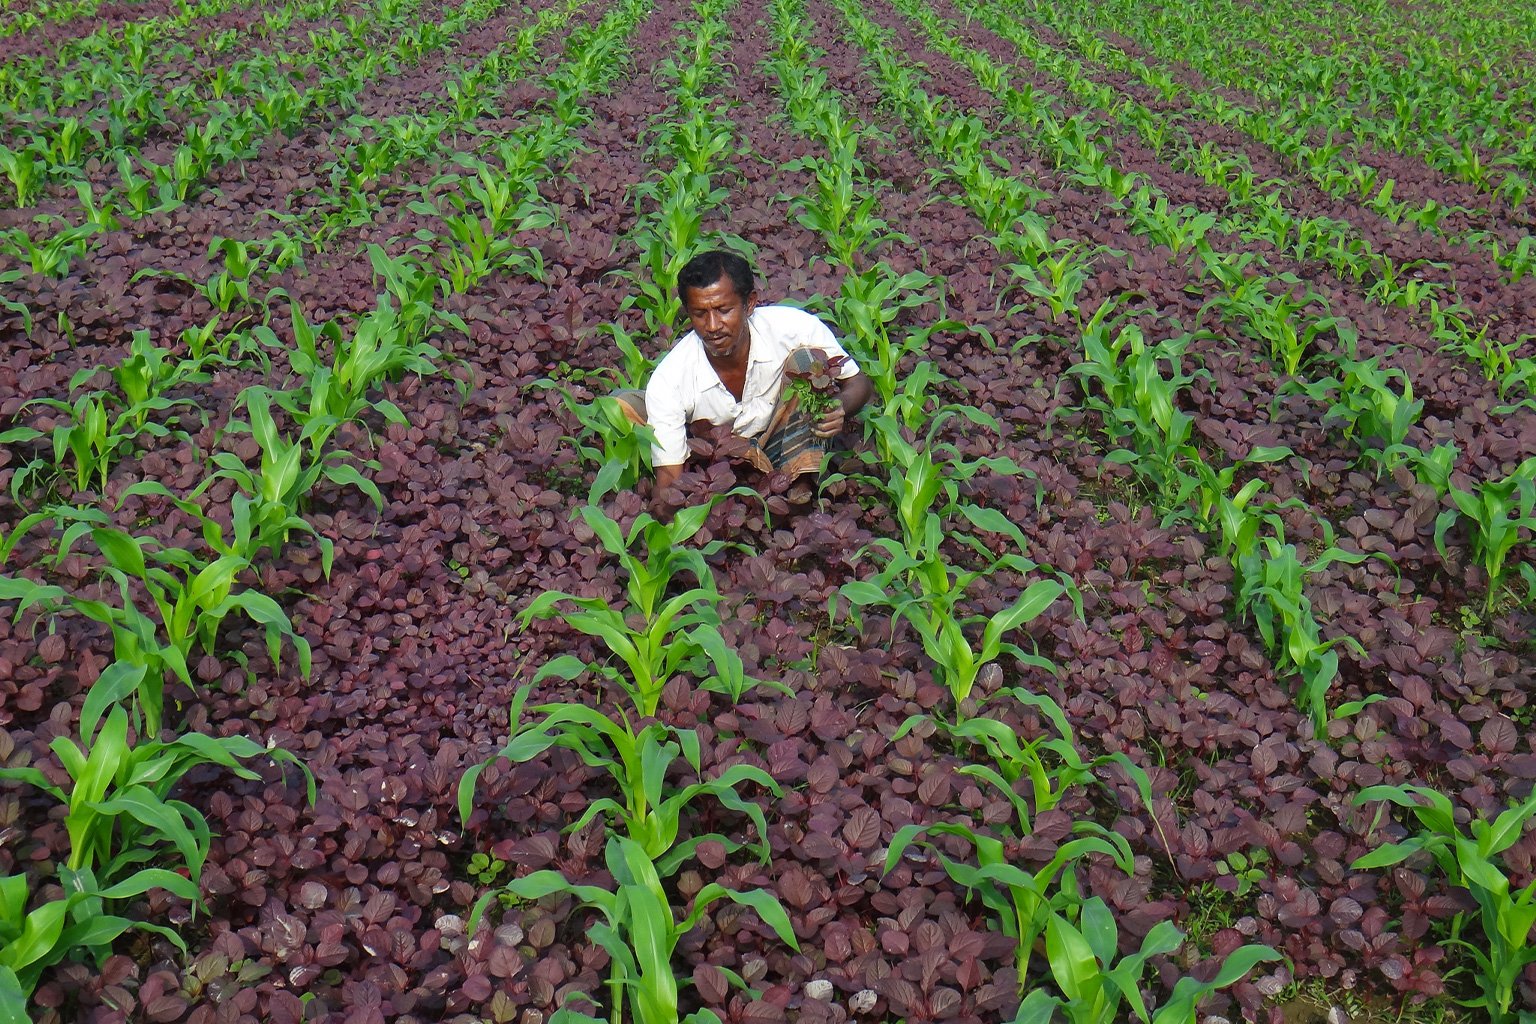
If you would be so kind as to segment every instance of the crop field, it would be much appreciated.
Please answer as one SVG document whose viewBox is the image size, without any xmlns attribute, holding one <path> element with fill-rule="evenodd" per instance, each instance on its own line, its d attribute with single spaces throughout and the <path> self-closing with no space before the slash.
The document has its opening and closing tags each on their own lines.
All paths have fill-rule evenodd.
<svg viewBox="0 0 1536 1024">
<path fill-rule="evenodd" d="M 1536 1022 L 1536 162 L 1536 5 L 1526 2 L 1059 0 L 0 0 L 0 1022 L 629 1022 L 1121 1022 Z M 806 306 L 834 326 L 877 393 L 812 483 L 752 471 L 727 433 L 697 430 L 681 487 L 653 494 L 647 440 L 606 393 L 638 385 L 687 324 L 674 284 L 689 255 L 715 246 L 751 255 L 762 301 Z"/>
</svg>

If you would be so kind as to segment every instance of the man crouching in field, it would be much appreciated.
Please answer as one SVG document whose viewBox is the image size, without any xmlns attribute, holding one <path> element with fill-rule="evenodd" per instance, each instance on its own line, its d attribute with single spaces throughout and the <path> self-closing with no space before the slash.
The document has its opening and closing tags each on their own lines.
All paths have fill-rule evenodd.
<svg viewBox="0 0 1536 1024">
<path fill-rule="evenodd" d="M 616 393 L 636 422 L 648 423 L 654 432 L 653 463 L 658 490 L 678 483 L 687 454 L 686 425 L 700 419 L 732 427 L 733 433 L 753 441 L 747 457 L 760 470 L 796 476 L 819 471 L 823 453 L 821 442 L 834 437 L 871 398 L 872 385 L 821 320 L 801 310 L 781 305 L 758 306 L 753 271 L 744 257 L 726 251 L 709 251 L 692 258 L 679 272 L 679 296 L 693 328 L 659 362 L 645 390 Z"/>
</svg>

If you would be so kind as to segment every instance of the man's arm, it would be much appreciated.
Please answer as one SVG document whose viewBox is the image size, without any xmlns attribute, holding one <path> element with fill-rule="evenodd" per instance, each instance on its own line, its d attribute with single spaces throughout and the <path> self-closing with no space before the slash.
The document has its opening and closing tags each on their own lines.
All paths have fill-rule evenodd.
<svg viewBox="0 0 1536 1024">
<path fill-rule="evenodd" d="M 873 395 L 872 385 L 867 375 L 861 371 L 841 382 L 838 403 L 832 407 L 817 426 L 815 433 L 822 438 L 832 437 L 841 432 L 846 422 L 850 419 L 866 405 Z"/>
<path fill-rule="evenodd" d="M 674 486 L 678 483 L 684 466 L 680 465 L 658 465 L 654 467 L 655 479 L 655 486 L 652 493 L 657 492 L 665 488 Z"/>
</svg>

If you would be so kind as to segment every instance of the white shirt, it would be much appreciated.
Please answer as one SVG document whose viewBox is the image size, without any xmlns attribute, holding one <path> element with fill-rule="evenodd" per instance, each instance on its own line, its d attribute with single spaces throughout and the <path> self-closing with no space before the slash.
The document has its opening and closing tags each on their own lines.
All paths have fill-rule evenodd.
<svg viewBox="0 0 1536 1024">
<path fill-rule="evenodd" d="M 758 306 L 749 318 L 749 360 L 740 402 L 729 391 L 711 365 L 698 334 L 690 330 L 659 362 L 647 387 L 645 400 L 648 423 L 654 432 L 653 465 L 682 465 L 687 459 L 686 425 L 702 418 L 718 425 L 730 423 L 735 434 L 751 438 L 765 429 L 782 388 L 782 365 L 790 352 L 802 348 L 822 349 L 828 356 L 848 356 L 831 331 L 819 318 L 791 306 Z M 837 377 L 846 380 L 860 371 L 851 357 L 838 368 Z"/>
</svg>

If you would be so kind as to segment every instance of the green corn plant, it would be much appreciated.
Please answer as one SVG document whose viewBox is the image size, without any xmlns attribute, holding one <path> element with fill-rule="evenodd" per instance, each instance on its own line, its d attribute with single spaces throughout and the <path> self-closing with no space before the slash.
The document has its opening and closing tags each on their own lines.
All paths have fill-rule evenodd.
<svg viewBox="0 0 1536 1024">
<path fill-rule="evenodd" d="M 633 334 L 618 323 L 607 322 L 599 326 L 599 330 L 609 334 L 620 353 L 622 366 L 603 367 L 602 371 L 610 376 L 616 389 L 643 390 L 657 362 L 646 355 Z"/>
<path fill-rule="evenodd" d="M 826 157 L 808 156 L 792 161 L 781 169 L 788 172 L 808 172 L 814 183 L 814 193 L 792 197 L 781 196 L 780 201 L 790 201 L 798 223 L 820 235 L 829 250 L 834 265 L 854 269 L 859 253 L 869 253 L 888 241 L 911 241 L 909 236 L 891 229 L 889 223 L 876 214 L 879 201 L 878 183 L 865 179 L 863 164 L 857 157 L 855 139 L 850 138 L 829 144 L 830 152 Z M 841 118 L 841 112 L 829 112 L 826 116 Z"/>
<path fill-rule="evenodd" d="M 121 608 L 104 601 L 73 596 L 57 586 L 40 584 L 23 578 L 0 576 L 0 601 L 13 600 L 19 602 L 13 621 L 19 621 L 33 607 L 49 618 L 66 607 L 108 627 L 113 639 L 114 662 L 103 671 L 89 693 L 81 715 L 82 731 L 89 733 L 107 705 L 129 703 L 133 707 L 135 727 L 144 735 L 158 736 L 162 717 L 166 674 L 172 673 L 190 688 L 194 685 L 182 650 L 161 638 L 156 622 L 137 608 L 125 595 Z M 93 528 L 87 518 L 80 521 L 87 530 Z"/>
<path fill-rule="evenodd" d="M 429 353 L 416 346 L 436 330 L 450 328 L 467 336 L 471 333 L 463 319 L 456 314 L 443 312 L 435 307 L 439 294 L 445 297 L 453 293 L 451 285 L 410 253 L 393 258 L 375 243 L 368 243 L 367 250 L 376 281 L 397 308 L 393 316 L 382 311 L 390 303 L 381 297 L 378 309 L 366 319 L 375 318 L 377 335 L 359 348 L 356 339 L 345 356 L 338 353 L 331 365 L 340 372 L 340 364 L 353 363 L 353 370 L 381 372 L 387 375 L 414 372 L 425 375 L 428 371 L 412 367 L 413 355 L 435 360 L 441 353 Z M 361 379 L 361 373 L 350 373 L 351 378 Z"/>
<path fill-rule="evenodd" d="M 17 427 L 0 433 L 0 443 L 12 444 L 49 437 L 52 445 L 52 464 L 37 460 L 30 462 L 12 480 L 12 493 L 16 496 L 27 482 L 39 480 L 50 469 L 61 474 L 72 461 L 76 491 L 86 491 L 94 482 L 104 494 L 110 473 L 141 434 L 164 437 L 173 433 L 171 429 L 148 418 L 150 413 L 178 406 L 195 406 L 190 399 L 173 400 L 158 397 L 116 413 L 119 401 L 104 390 L 82 393 L 71 402 L 48 398 L 35 399 L 22 408 L 41 405 L 62 412 L 48 435 L 32 427 Z"/>
<path fill-rule="evenodd" d="M 938 293 L 930 290 L 939 280 L 916 270 L 899 276 L 886 264 L 880 263 L 862 272 L 848 271 L 844 276 L 839 294 L 833 301 L 833 319 L 847 332 L 849 350 L 871 381 L 882 403 L 891 400 L 900 388 L 901 376 L 900 365 L 906 356 L 923 350 L 931 334 L 944 330 L 963 330 L 965 325 L 953 320 L 943 320 L 923 328 L 906 330 L 899 341 L 892 336 L 897 319 L 906 311 L 916 309 L 937 299 Z"/>
<path fill-rule="evenodd" d="M 919 567 L 926 590 L 899 603 L 894 615 L 907 621 L 918 634 L 926 655 L 933 661 L 955 704 L 957 717 L 965 715 L 965 706 L 982 668 L 1006 653 L 1020 663 L 1054 673 L 1056 667 L 1045 657 L 1023 651 L 1018 645 L 1004 639 L 1010 632 L 1040 616 L 1066 591 L 1064 586 L 1056 580 L 1037 580 L 1031 583 L 1012 604 L 991 615 L 961 616 L 956 610 L 957 599 L 982 572 L 956 573 L 947 566 L 929 564 Z M 1004 567 L 1019 570 L 1030 564 L 1025 560 L 1006 556 L 988 568 Z M 980 646 L 976 648 L 966 633 L 968 626 L 983 624 Z M 892 559 L 892 565 L 900 566 L 900 559 Z"/>
<path fill-rule="evenodd" d="M 563 406 L 581 424 L 581 435 L 566 437 L 583 459 L 597 467 L 597 472 L 587 501 L 595 506 L 607 494 L 632 488 L 650 472 L 654 432 L 647 424 L 634 424 L 620 400 L 608 395 L 599 395 L 589 400 L 577 398 L 566 385 L 549 380 L 535 382 L 536 387 L 558 389 Z"/>
<path fill-rule="evenodd" d="M 544 272 L 542 254 L 537 248 L 516 243 L 514 235 L 549 226 L 556 220 L 546 204 L 535 195 L 529 199 L 526 190 L 485 165 L 475 177 L 454 176 L 459 189 L 443 196 L 438 203 L 426 202 L 411 203 L 411 210 L 437 216 L 453 245 L 442 245 L 438 233 L 427 227 L 418 231 L 415 237 L 428 243 L 413 250 L 439 256 L 455 292 L 467 292 L 495 271 L 527 275 L 542 281 Z"/>
<path fill-rule="evenodd" d="M 898 515 L 904 522 L 905 539 L 877 538 L 857 554 L 875 553 L 884 559 L 884 567 L 871 579 L 849 581 L 830 600 L 830 611 L 835 621 L 838 601 L 846 602 L 855 628 L 861 628 L 863 610 L 872 606 L 890 608 L 893 625 L 904 620 L 917 632 L 925 652 L 955 702 L 957 719 L 968 714 L 966 703 L 983 668 L 1006 654 L 1023 664 L 1054 673 L 1055 666 L 1041 655 L 1028 653 L 1005 638 L 1010 632 L 1039 617 L 1059 598 L 1069 594 L 1076 604 L 1081 600 L 1069 577 L 1034 580 L 1009 604 L 991 615 L 964 615 L 959 608 L 971 584 L 1003 567 L 1026 575 L 1039 567 L 1013 550 L 996 556 L 976 537 L 967 541 L 986 555 L 985 567 L 967 571 L 951 565 L 940 550 L 944 535 L 943 520 L 931 508 L 932 498 L 944 489 L 932 474 L 921 478 L 905 477 Z M 994 510 L 968 505 L 955 505 L 955 510 L 979 529 L 1003 533 L 1022 545 L 1017 529 Z M 974 646 L 967 630 L 982 624 L 980 647 Z"/>
<path fill-rule="evenodd" d="M 1188 508 L 1195 521 L 1205 529 L 1219 532 L 1219 555 L 1230 557 L 1236 552 L 1250 552 L 1256 547 L 1259 529 L 1266 524 L 1281 530 L 1280 521 L 1267 508 L 1249 507 L 1264 486 L 1264 481 L 1256 476 L 1234 490 L 1237 472 L 1244 466 L 1280 461 L 1295 454 L 1289 447 L 1256 446 L 1246 458 L 1230 464 L 1217 471 L 1192 450 L 1180 469 L 1181 480 L 1173 506 Z"/>
<path fill-rule="evenodd" d="M 16 151 L 0 144 L 0 171 L 9 182 L 15 195 L 15 207 L 19 209 L 31 206 L 43 187 L 47 166 L 29 147 Z"/>
<path fill-rule="evenodd" d="M 1354 798 L 1357 805 L 1381 800 L 1411 811 L 1418 825 L 1402 842 L 1384 844 L 1353 862 L 1352 870 L 1393 866 L 1420 853 L 1427 853 L 1453 885 L 1466 889 L 1476 902 L 1482 931 L 1481 942 L 1461 938 L 1467 915 L 1459 913 L 1454 916 L 1449 944 L 1464 950 L 1472 957 L 1477 996 L 1456 1002 L 1485 1011 L 1491 1024 L 1528 1020 L 1530 1013 L 1513 1010 L 1520 976 L 1525 966 L 1536 961 L 1536 945 L 1530 936 L 1536 923 L 1536 880 L 1516 892 L 1498 858 L 1520 839 L 1528 821 L 1536 814 L 1536 794 L 1505 810 L 1491 822 L 1478 815 L 1469 822 L 1469 832 L 1458 826 L 1450 799 L 1434 789 L 1418 785 L 1380 786 L 1365 788 Z"/>
<path fill-rule="evenodd" d="M 154 889 L 163 889 L 194 904 L 199 897 L 195 883 L 172 870 L 145 867 L 121 882 L 101 888 L 94 887 L 89 871 L 70 872 L 66 867 L 60 873 L 66 884 L 64 895 L 27 909 L 31 894 L 25 874 L 0 877 L 0 1024 L 31 1024 L 35 1019 L 26 1006 L 45 970 L 82 950 L 90 950 L 102 961 L 115 938 L 131 928 L 161 935 L 186 953 L 185 942 L 178 931 L 158 924 L 137 921 L 107 912 L 106 902 L 135 899 Z"/>
<path fill-rule="evenodd" d="M 1460 521 L 1464 522 L 1470 535 L 1473 555 L 1489 580 L 1485 608 L 1491 612 L 1500 597 L 1510 555 L 1525 535 L 1536 529 L 1536 455 L 1525 460 L 1511 473 L 1502 479 L 1477 482 L 1467 491 L 1448 483 L 1448 492 L 1454 506 L 1441 512 L 1436 518 L 1434 535 L 1436 546 L 1442 558 L 1447 557 L 1445 537 L 1450 527 Z"/>
<path fill-rule="evenodd" d="M 217 236 L 210 240 L 208 253 L 211 261 L 217 255 L 223 267 L 211 274 L 200 290 L 214 308 L 227 315 L 237 307 L 252 302 L 251 278 L 262 270 L 258 257 L 252 250 L 252 243 Z"/>
<path fill-rule="evenodd" d="M 211 835 L 203 815 L 187 803 L 170 799 L 170 792 L 187 772 L 199 765 L 219 765 L 248 780 L 259 777 L 239 762 L 262 756 L 299 767 L 306 777 L 310 802 L 315 796 L 313 776 L 292 753 L 277 747 L 264 747 L 241 735 L 215 738 L 192 732 L 169 742 L 130 739 L 128 715 L 122 707 L 112 709 L 98 733 L 83 745 L 63 735 L 49 744 L 71 781 L 68 792 L 54 785 L 36 768 L 0 768 L 0 778 L 28 783 L 58 800 L 68 808 L 64 821 L 71 845 L 66 867 L 73 871 L 91 871 L 108 884 L 129 876 L 138 866 L 164 856 L 166 847 L 174 848 L 193 883 L 200 877 Z"/>
<path fill-rule="evenodd" d="M 117 584 L 126 606 L 130 601 L 130 583 L 139 587 L 151 597 L 166 642 L 179 651 L 184 664 L 196 644 L 211 655 L 218 629 L 231 613 L 238 611 L 264 628 L 268 652 L 275 666 L 279 662 L 280 648 L 284 639 L 295 650 L 301 670 L 307 677 L 311 661 L 308 643 L 294 631 L 288 617 L 273 599 L 255 590 L 235 590 L 236 579 L 251 565 L 249 559 L 237 554 L 222 554 L 206 564 L 186 549 L 159 547 L 154 541 L 109 528 L 97 527 L 90 530 L 88 536 L 106 560 L 104 573 Z M 70 553 L 69 538 L 58 549 L 61 558 Z"/>
<path fill-rule="evenodd" d="M 366 410 L 375 410 L 391 422 L 405 423 L 404 414 L 388 399 L 368 399 L 368 392 L 387 381 L 398 381 L 407 373 L 427 376 L 437 373 L 441 351 L 413 334 L 405 316 L 389 296 L 381 296 L 374 310 L 359 321 L 349 337 L 336 319 L 317 327 L 309 323 L 297 303 L 291 304 L 291 320 L 295 343 L 288 349 L 290 368 L 302 380 L 296 395 L 283 406 L 296 418 L 331 426 L 359 419 Z M 267 347 L 286 348 L 271 329 L 263 325 L 252 329 L 252 336 Z"/>
<path fill-rule="evenodd" d="M 609 1023 L 614 1024 L 679 1024 L 679 983 L 671 960 L 679 940 L 701 920 L 708 908 L 723 898 L 754 910 L 784 943 L 798 952 L 799 947 L 787 914 L 775 896 L 762 889 L 738 892 L 710 882 L 695 895 L 691 911 L 678 921 L 658 873 L 640 845 L 623 836 L 611 836 L 605 850 L 606 865 L 615 882 L 615 891 L 572 883 L 557 871 L 541 870 L 510 882 L 498 892 L 526 901 L 565 893 L 600 912 L 602 919 L 589 926 L 588 933 L 611 957 Z M 578 1012 L 566 1004 L 551 1018 L 569 1024 L 604 1024 L 602 1019 Z M 721 1024 L 719 1017 L 707 1008 L 681 1018 L 682 1024 Z M 494 891 L 478 900 L 467 925 L 472 935 L 490 901 L 499 894 Z"/>
<path fill-rule="evenodd" d="M 148 330 L 136 330 L 132 334 L 128 356 L 110 371 L 128 406 L 128 425 L 137 430 L 146 429 L 149 413 L 180 406 L 198 407 L 191 399 L 173 401 L 166 398 L 166 393 L 174 389 L 206 383 L 211 379 L 197 359 L 177 360 L 171 351 L 152 344 Z M 96 372 L 93 367 L 78 372 L 70 382 L 72 391 Z"/>
<path fill-rule="evenodd" d="M 232 558 L 241 562 L 252 563 L 264 549 L 275 557 L 280 554 L 293 531 L 310 534 L 320 550 L 323 575 L 329 579 L 334 559 L 334 543 L 301 516 L 289 514 L 281 503 L 265 503 L 258 497 L 238 491 L 231 498 L 230 528 L 227 533 L 221 522 L 207 513 L 196 501 L 178 496 L 158 481 L 147 480 L 126 487 L 120 496 L 119 506 L 132 496 L 151 496 L 166 499 L 198 523 L 205 543 L 219 556 Z"/>
<path fill-rule="evenodd" d="M 1065 914 L 1052 912 L 1045 928 L 1045 948 L 1050 969 L 1062 998 L 1035 987 L 1024 1000 L 1012 1024 L 1053 1024 L 1064 1019 L 1069 1024 L 1116 1024 L 1127 1019 L 1121 1007 L 1122 1000 L 1143 1024 L 1195 1024 L 1198 999 L 1244 978 L 1259 962 L 1281 960 L 1282 955 L 1270 947 L 1252 944 L 1241 947 L 1225 957 L 1215 977 L 1203 983 L 1192 977 L 1181 977 L 1168 1001 L 1151 1014 L 1139 989 L 1149 958 L 1173 953 L 1183 945 L 1184 936 L 1172 922 L 1161 921 L 1148 932 L 1137 952 L 1119 956 L 1119 933 L 1112 910 L 1096 895 Z"/>
<path fill-rule="evenodd" d="M 1437 496 L 1443 499 L 1450 491 L 1450 479 L 1460 452 L 1459 445 L 1447 442 L 1436 445 L 1427 452 L 1414 448 L 1408 452 L 1406 460 L 1418 482 L 1432 488 Z"/>
<path fill-rule="evenodd" d="M 66 277 L 72 263 L 86 253 L 90 239 L 96 230 L 90 225 L 71 226 L 66 224 L 43 239 L 35 240 L 23 227 L 15 227 L 0 235 L 0 252 L 7 252 L 26 264 L 32 273 L 57 278 Z M 60 220 L 52 214 L 38 217 L 37 223 L 53 223 Z"/>
<path fill-rule="evenodd" d="M 1182 390 L 1196 379 L 1210 376 L 1203 368 L 1187 374 L 1182 370 L 1183 354 L 1193 336 L 1184 334 L 1150 346 L 1140 328 L 1133 324 L 1122 327 L 1112 342 L 1108 340 L 1108 327 L 1095 327 L 1083 332 L 1084 359 L 1068 371 L 1084 381 L 1086 405 L 1102 414 L 1110 438 L 1128 444 L 1107 454 L 1109 461 L 1130 465 L 1156 492 L 1170 493 L 1181 478 L 1180 465 L 1191 457 L 1192 417 L 1178 408 Z"/>
<path fill-rule="evenodd" d="M 1431 336 L 1440 343 L 1439 351 L 1456 353 L 1477 365 L 1485 378 L 1491 381 L 1500 381 L 1513 370 L 1518 344 L 1517 340 L 1501 341 L 1495 337 L 1490 337 L 1491 323 L 1486 322 L 1474 330 L 1474 325 L 1468 322 L 1471 312 L 1460 305 L 1444 308 L 1432 299 L 1430 304 Z"/>
<path fill-rule="evenodd" d="M 1312 563 L 1303 563 L 1295 546 L 1284 542 L 1282 536 L 1262 535 L 1250 550 L 1237 549 L 1234 560 L 1237 579 L 1236 605 L 1240 614 L 1253 620 L 1266 648 L 1275 659 L 1278 672 L 1294 671 L 1302 680 L 1297 702 L 1310 717 L 1319 736 L 1330 719 L 1326 696 L 1338 673 L 1338 655 L 1334 648 L 1341 643 L 1361 656 L 1365 652 L 1353 637 L 1343 636 L 1324 641 L 1304 588 L 1308 577 L 1336 562 L 1356 565 L 1369 556 L 1345 551 L 1333 545 L 1332 533 L 1325 522 L 1326 548 Z M 1343 717 L 1355 713 L 1382 695 L 1373 695 L 1364 701 L 1347 703 L 1334 710 L 1332 717 Z"/>
<path fill-rule="evenodd" d="M 1086 820 L 1074 823 L 1075 837 L 1060 844 L 1050 861 L 1033 872 L 1010 861 L 1003 842 L 961 823 L 909 824 L 899 829 L 892 839 L 883 867 L 887 875 L 915 842 L 933 852 L 946 874 L 996 915 L 1004 935 L 1015 940 L 1015 967 L 1021 992 L 1026 988 L 1028 971 L 1036 942 L 1044 933 L 1053 912 L 1076 905 L 1082 900 L 1075 871 L 1080 860 L 1094 853 L 1107 857 L 1129 877 L 1133 872 L 1133 858 L 1126 838 Z M 930 841 L 918 838 L 923 835 L 956 837 L 973 846 L 976 864 L 954 859 Z"/>
<path fill-rule="evenodd" d="M 59 870 L 66 896 L 24 916 L 24 887 L 9 879 L 0 883 L 0 962 L 0 992 L 14 976 L 21 991 L 29 992 L 42 969 L 83 947 L 104 955 L 111 941 L 132 925 L 165 935 L 185 950 L 180 937 L 161 926 L 128 922 L 107 912 L 105 901 L 135 897 L 159 887 L 199 904 L 198 884 L 212 834 L 202 813 L 169 794 L 189 771 L 204 764 L 224 767 L 244 779 L 260 777 L 240 763 L 261 756 L 297 766 L 305 775 L 309 802 L 316 796 L 313 774 L 289 752 L 238 736 L 214 738 L 193 732 L 169 742 L 131 738 L 127 711 L 114 706 L 98 733 L 81 743 L 62 735 L 49 744 L 69 779 L 68 790 L 52 784 L 40 770 L 29 767 L 0 769 L 0 779 L 28 784 L 59 801 L 65 808 L 64 824 L 71 844 L 67 861 Z M 174 857 L 186 874 L 145 864 L 162 864 Z"/>
<path fill-rule="evenodd" d="M 566 703 L 543 704 L 532 709 L 541 719 L 523 723 L 521 715 L 532 685 L 520 687 L 511 704 L 509 741 L 496 756 L 470 768 L 461 779 L 458 795 L 461 819 L 468 822 L 478 776 L 498 756 L 517 764 L 528 761 L 554 746 L 573 750 L 588 766 L 602 769 L 614 782 L 620 798 L 600 797 L 589 804 L 585 813 L 566 830 L 579 831 L 600 816 L 616 831 L 637 844 L 663 877 L 671 875 L 694 853 L 700 843 L 715 840 L 733 852 L 743 845 L 719 833 L 699 834 L 678 842 L 682 812 L 701 797 L 710 797 L 723 806 L 746 815 L 758 831 L 758 857 L 767 864 L 766 820 L 760 805 L 741 796 L 738 788 L 751 781 L 779 797 L 780 787 L 761 769 L 741 763 L 731 766 L 717 776 L 678 788 L 666 784 L 666 776 L 680 755 L 696 774 L 700 771 L 700 748 L 698 734 L 652 721 L 636 732 L 630 722 L 616 723 L 591 707 Z"/>
<path fill-rule="evenodd" d="M 1354 353 L 1359 335 L 1348 320 L 1342 317 L 1305 315 L 1305 311 L 1313 301 L 1323 302 L 1322 297 L 1309 290 L 1301 299 L 1271 293 L 1265 288 L 1263 278 L 1253 278 L 1233 292 L 1212 299 L 1207 305 L 1223 311 L 1233 317 L 1254 340 L 1267 346 L 1271 358 L 1288 375 L 1295 377 L 1320 335 L 1331 329 L 1336 333 L 1344 350 Z M 1274 279 L 1288 285 L 1300 283 L 1293 274 L 1282 274 Z"/>
<path fill-rule="evenodd" d="M 588 504 L 577 511 L 607 552 L 618 559 L 625 582 L 625 601 L 617 607 L 601 597 L 584 598 L 554 590 L 540 594 L 520 614 L 519 623 L 558 616 L 569 626 L 600 640 L 624 665 L 590 664 L 569 653 L 554 659 L 541 668 L 534 682 L 554 675 L 569 680 L 593 670 L 620 688 L 639 717 L 654 717 L 665 684 L 680 671 L 691 670 L 705 679 L 709 654 L 727 647 L 720 635 L 719 595 L 705 557 L 722 549 L 726 542 L 715 540 L 698 549 L 684 546 L 701 528 L 712 506 L 725 496 L 717 496 L 707 503 L 680 510 L 669 523 L 662 523 L 646 513 L 637 518 L 627 535 L 600 509 Z M 694 576 L 695 586 L 669 596 L 673 584 L 684 573 Z M 562 612 L 556 607 L 563 603 L 575 606 L 575 610 Z"/>
<path fill-rule="evenodd" d="M 1091 274 L 1094 259 L 1100 254 L 1113 251 L 1103 247 L 1087 247 L 1078 242 L 1064 241 L 1048 252 L 1040 252 L 1033 263 L 1013 263 L 1006 266 L 1018 284 L 1027 294 L 1046 302 L 1054 321 L 1069 313 L 1075 317 L 1079 316 L 1077 297 Z"/>
<path fill-rule="evenodd" d="M 1123 205 L 1135 230 L 1146 235 L 1156 243 L 1167 246 L 1176 258 L 1194 249 L 1216 223 L 1215 214 L 1199 213 L 1191 207 L 1171 208 L 1167 197 L 1160 195 L 1154 202 L 1149 188 L 1141 187 Z"/>
<path fill-rule="evenodd" d="M 966 763 L 958 771 L 990 784 L 1013 805 L 1021 837 L 1032 832 L 1034 814 L 1054 809 L 1074 786 L 1098 781 L 1092 770 L 1110 764 L 1119 766 L 1136 787 L 1145 807 L 1151 807 L 1150 781 L 1145 771 L 1119 751 L 1085 761 L 1078 751 L 1074 734 L 1060 706 L 1048 695 L 1035 693 L 1023 687 L 1011 687 L 999 692 L 976 716 L 955 724 L 923 714 L 909 717 L 891 737 L 893 742 L 921 727 L 934 729 L 985 752 L 985 762 Z M 1055 730 L 1028 739 L 1002 720 L 985 717 L 986 712 L 1011 701 L 1033 710 Z M 1028 780 L 1030 796 L 1021 795 L 1016 788 L 1020 780 Z"/>
<path fill-rule="evenodd" d="M 629 281 L 630 292 L 621 303 L 621 310 L 635 308 L 642 313 L 648 333 L 662 337 L 674 329 L 683 310 L 677 290 L 678 275 L 692 252 L 704 243 L 702 224 L 706 210 L 721 205 L 727 193 L 723 188 L 710 190 L 707 175 L 678 181 L 676 174 L 659 183 L 648 183 L 636 188 L 637 201 L 654 197 L 658 204 L 656 212 L 642 218 L 635 236 L 640 251 L 635 270 L 616 271 L 616 275 Z M 729 248 L 742 248 L 733 239 L 720 243 Z"/>
<path fill-rule="evenodd" d="M 112 231 L 121 227 L 121 220 L 117 217 L 115 196 L 109 191 L 98 200 L 89 182 L 79 181 L 74 184 L 78 202 L 77 207 L 86 226 L 94 233 Z"/>
<path fill-rule="evenodd" d="M 1398 368 L 1380 368 L 1378 356 L 1363 361 L 1344 357 L 1337 361 L 1337 374 L 1312 381 L 1289 380 L 1277 391 L 1277 398 L 1289 392 L 1299 391 L 1315 401 L 1333 400 L 1321 420 L 1324 427 L 1342 427 L 1344 439 L 1360 441 L 1363 456 L 1376 462 L 1378 477 L 1383 469 L 1390 471 L 1410 455 L 1411 449 L 1405 443 L 1409 429 L 1417 423 L 1425 403 L 1414 398 L 1412 385 L 1406 373 Z"/>
<path fill-rule="evenodd" d="M 308 496 L 322 478 L 337 486 L 352 486 L 369 498 L 380 512 L 384 502 L 377 485 L 360 473 L 357 465 L 376 470 L 376 462 L 357 463 L 349 453 L 334 451 L 317 456 L 305 448 L 312 435 L 302 433 L 298 441 L 291 441 L 277 430 L 267 389 L 257 385 L 243 391 L 237 401 L 247 411 L 247 421 L 230 419 L 226 431 L 252 434 L 260 449 L 260 463 L 255 471 L 231 452 L 216 452 L 209 459 L 217 468 L 188 496 L 194 499 L 220 479 L 230 479 L 248 502 L 253 521 L 252 536 L 275 538 L 278 545 L 285 544 L 292 521 L 307 504 Z M 312 421 L 307 430 L 332 429 L 331 421 Z"/>
</svg>

